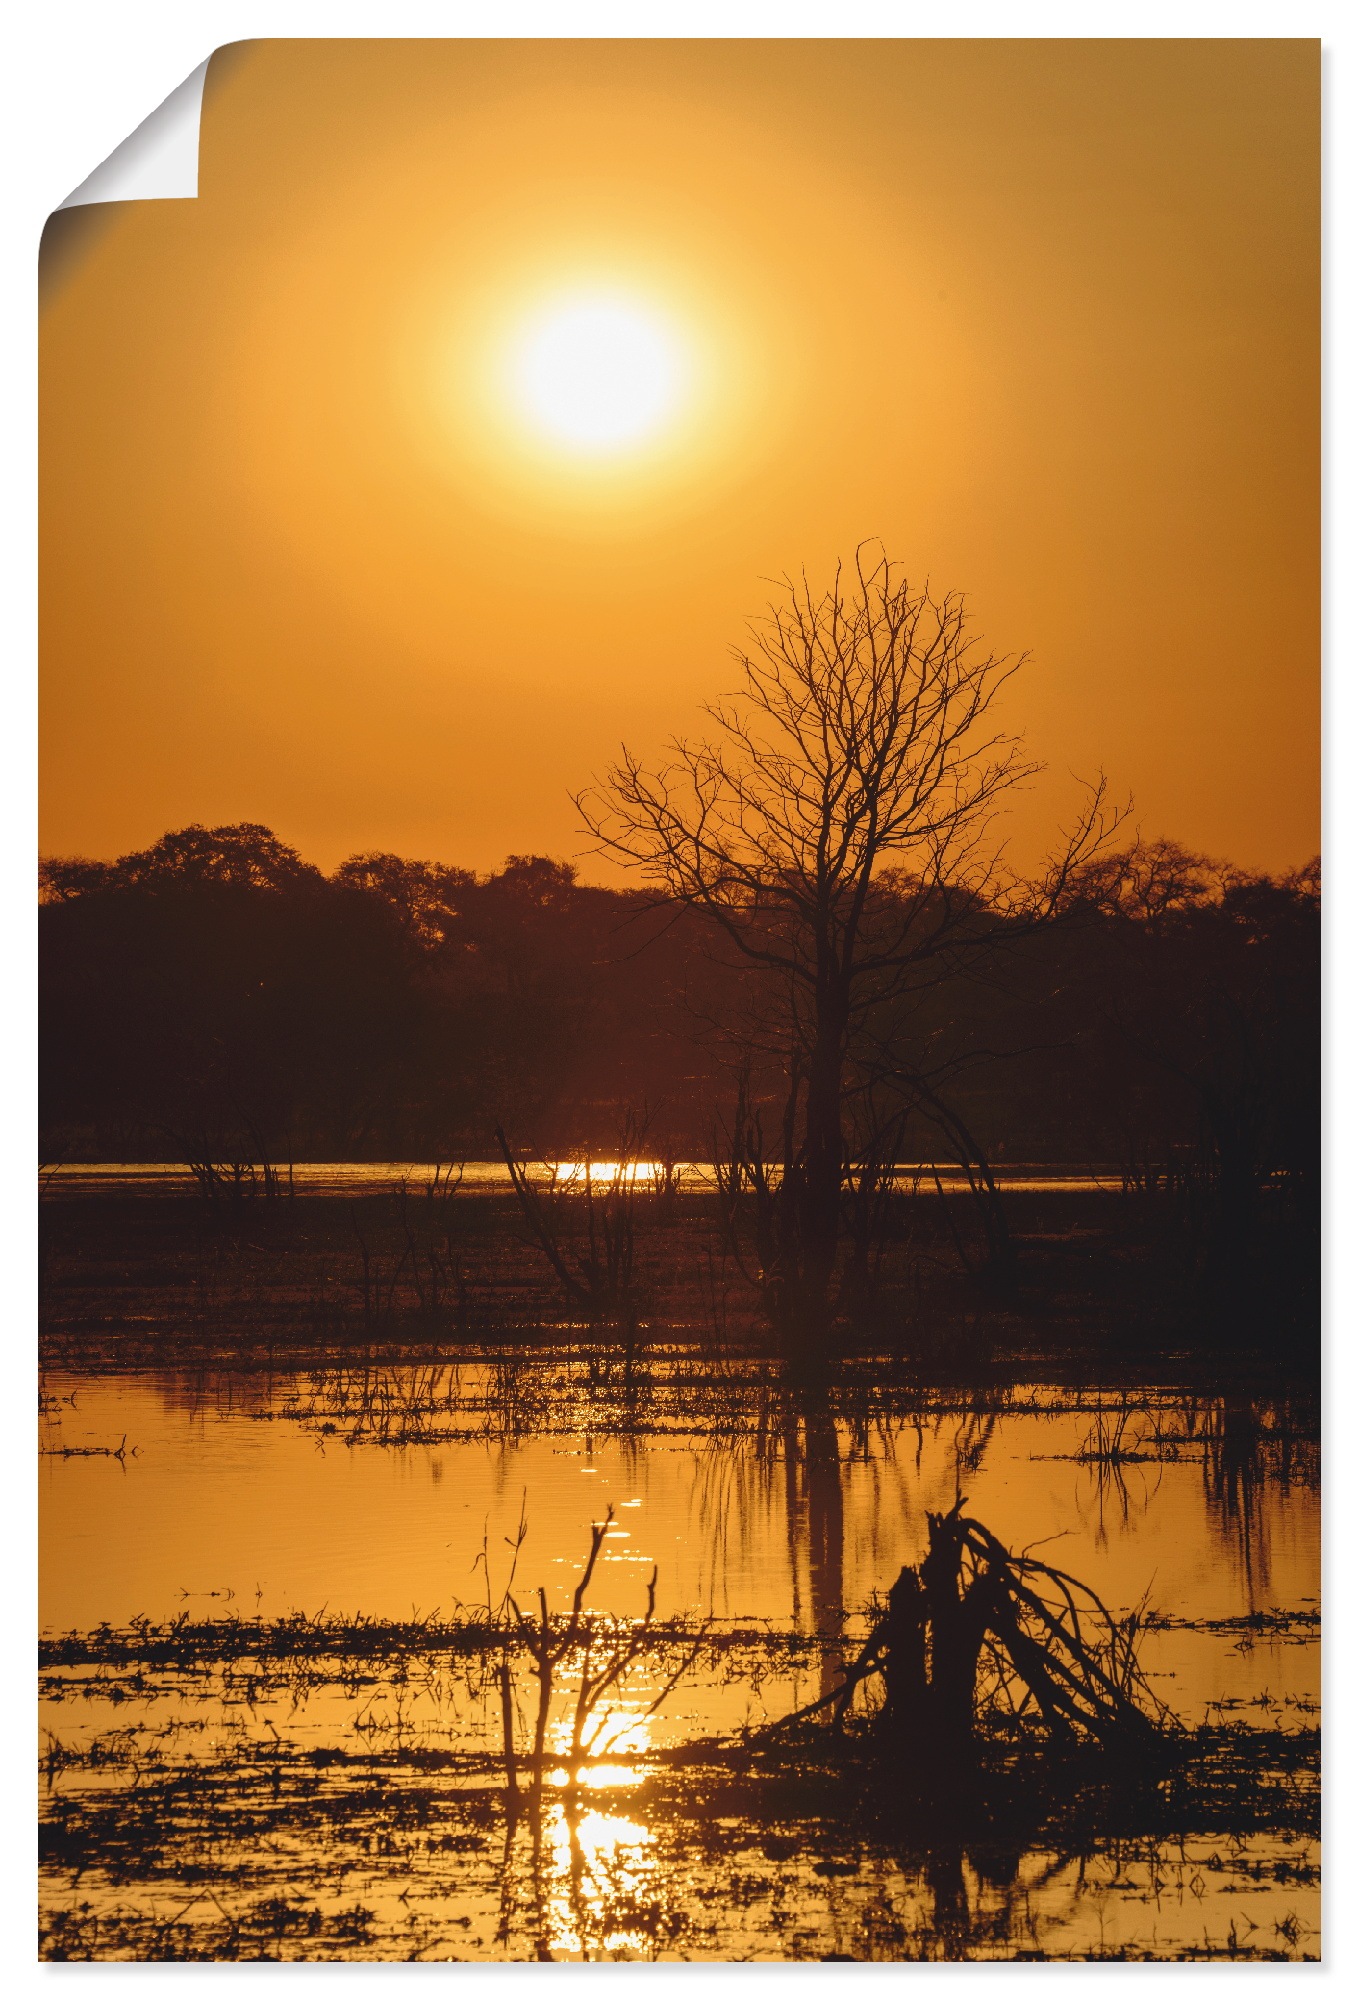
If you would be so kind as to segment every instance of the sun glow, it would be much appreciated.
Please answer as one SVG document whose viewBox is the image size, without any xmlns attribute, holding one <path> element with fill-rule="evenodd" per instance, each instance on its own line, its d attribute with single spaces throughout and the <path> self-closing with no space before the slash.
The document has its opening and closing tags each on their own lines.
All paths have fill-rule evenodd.
<svg viewBox="0 0 1359 2000">
<path fill-rule="evenodd" d="M 532 320 L 520 333 L 510 355 L 510 379 L 516 405 L 531 425 L 558 444 L 581 454 L 604 455 L 623 451 L 652 436 L 675 415 L 688 383 L 688 356 L 672 329 L 654 312 L 623 296 L 590 294 L 559 300 Z"/>
</svg>

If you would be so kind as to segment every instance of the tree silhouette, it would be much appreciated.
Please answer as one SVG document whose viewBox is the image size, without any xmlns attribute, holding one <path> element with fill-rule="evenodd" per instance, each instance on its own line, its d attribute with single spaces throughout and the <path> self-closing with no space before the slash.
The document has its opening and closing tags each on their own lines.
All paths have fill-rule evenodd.
<svg viewBox="0 0 1359 2000">
<path fill-rule="evenodd" d="M 876 544 L 864 544 L 822 592 L 791 578 L 736 652 L 741 689 L 707 709 L 716 733 L 673 742 L 671 759 L 654 772 L 628 751 L 576 804 L 603 851 L 635 868 L 665 900 L 702 911 L 745 961 L 772 976 L 784 997 L 788 1082 L 782 1183 L 786 1218 L 778 1296 L 789 1334 L 815 1345 L 831 1312 L 846 1158 L 845 1101 L 856 1037 L 867 1014 L 911 989 L 944 977 L 986 943 L 979 910 L 1029 928 L 1055 911 L 1074 872 L 1100 848 L 1120 816 L 1108 810 L 1102 776 L 1038 881 L 1021 881 L 1006 869 L 994 822 L 1007 796 L 1041 769 L 992 718 L 999 694 L 1023 662 L 989 653 L 969 631 L 963 597 L 916 588 Z M 875 873 L 895 864 L 895 895 L 874 896 Z"/>
</svg>

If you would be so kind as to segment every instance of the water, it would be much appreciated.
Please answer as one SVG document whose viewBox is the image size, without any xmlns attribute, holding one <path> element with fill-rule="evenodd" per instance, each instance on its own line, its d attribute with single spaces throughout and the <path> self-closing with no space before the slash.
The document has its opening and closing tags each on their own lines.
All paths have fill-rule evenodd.
<svg viewBox="0 0 1359 2000">
<path fill-rule="evenodd" d="M 785 1713 L 838 1681 L 871 1598 L 922 1552 L 925 1510 L 966 1503 L 1012 1549 L 1029 1549 L 1091 1585 L 1114 1612 L 1151 1607 L 1142 1660 L 1155 1694 L 1187 1725 L 1230 1721 L 1286 1733 L 1316 1720 L 1319 1495 L 1309 1425 L 1287 1407 L 1164 1391 L 1127 1397 L 1023 1384 L 988 1398 L 876 1393 L 867 1408 L 794 1409 L 751 1382 L 690 1384 L 678 1365 L 620 1389 L 555 1356 L 505 1365 L 196 1376 L 174 1371 L 49 1376 L 44 1383 L 41 1617 L 48 1634 L 225 1618 L 448 1619 L 503 1589 L 522 1524 L 516 1590 L 566 1607 L 596 1522 L 615 1511 L 588 1600 L 599 1611 L 637 1618 L 654 1568 L 657 1615 L 746 1636 L 699 1661 L 654 1717 L 646 1715 L 665 1665 L 649 1658 L 616 1691 L 613 1764 L 591 1772 L 584 1794 L 549 1794 L 533 1847 L 505 1847 L 498 1792 L 457 1761 L 496 1745 L 499 1715 L 474 1662 L 334 1663 L 303 1677 L 236 1665 L 49 1674 L 43 1722 L 71 1760 L 51 1770 L 52 1796 L 77 1813 L 170 1783 L 258 1783 L 272 1812 L 296 1790 L 286 1848 L 239 1831 L 240 1868 L 179 1925 L 221 1956 L 268 1921 L 266 1956 L 392 1957 L 405 1942 L 429 1957 L 770 1956 L 1224 1955 L 1315 1952 L 1315 1844 L 1274 1832 L 1086 1844 L 1079 1854 L 1035 1843 L 1008 1857 L 901 1853 L 832 1818 L 781 1830 L 728 1778 L 698 1811 L 693 1780 L 653 1761 L 665 1748 Z M 181 1852 L 175 1894 L 110 1873 L 48 1879 L 48 1908 L 60 1927 L 104 1923 L 102 1955 L 140 1956 L 198 1878 Z M 385 1773 L 367 1819 L 325 1758 L 362 1749 Z M 334 1879 L 339 1795 L 352 1852 Z M 548 1744 L 565 1748 L 571 1703 L 560 1699 Z"/>
<path fill-rule="evenodd" d="M 1153 1609 L 1213 1621 L 1317 1602 L 1319 1503 L 1315 1480 L 1262 1475 L 1250 1497 L 1214 1490 L 1214 1439 L 1175 1445 L 1179 1459 L 1149 1459 L 1134 1449 L 1144 1430 L 1188 1431 L 1189 1407 L 1169 1396 L 1132 1422 L 1125 1466 L 1082 1463 L 1103 1407 L 1118 1412 L 1119 1396 L 1074 1397 L 1023 1385 L 1008 1394 L 1014 1413 L 898 1412 L 864 1425 L 834 1419 L 734 1434 L 694 1428 L 625 1435 L 547 1428 L 516 1437 L 497 1436 L 487 1369 L 442 1372 L 430 1428 L 460 1426 L 473 1434 L 442 1443 L 345 1442 L 356 1379 L 343 1374 L 224 1379 L 214 1391 L 175 1373 L 49 1378 L 47 1451 L 125 1445 L 128 1456 L 46 1457 L 40 1609 L 45 1630 L 81 1629 L 223 1604 L 273 1617 L 297 1611 L 400 1618 L 484 1596 L 479 1561 L 484 1540 L 498 1550 L 526 1516 L 525 1569 L 564 1605 L 596 1519 L 610 1503 L 618 1511 L 593 1598 L 602 1610 L 630 1614 L 654 1562 L 661 1612 L 758 1620 L 810 1631 L 836 1606 L 859 1607 L 922 1553 L 925 1509 L 946 1510 L 961 1489 L 971 1511 L 1014 1549 L 1033 1549 L 1088 1582 L 1118 1612 L 1147 1600 Z M 1296 1676 L 1300 1649 L 1259 1647 L 1249 1657 L 1198 1636 L 1172 1644 L 1176 1708 L 1196 1721 L 1205 1702 L 1258 1694 L 1260 1673 Z M 399 1391 L 428 1380 L 428 1370 L 381 1370 Z"/>
<path fill-rule="evenodd" d="M 449 1174 L 460 1193 L 507 1193 L 512 1183 L 504 1160 L 457 1163 L 410 1162 L 311 1162 L 275 1168 L 284 1188 L 298 1195 L 395 1193 L 405 1185 L 415 1190 Z M 149 1195 L 194 1195 L 200 1184 L 186 1163 L 112 1163 L 59 1164 L 41 1175 L 42 1190 L 47 1196 Z M 1121 1173 L 1113 1169 L 1100 1173 L 1057 1166 L 1012 1165 L 993 1168 L 996 1183 L 1017 1193 L 1080 1193 L 1121 1187 Z M 944 1192 L 967 1192 L 967 1178 L 953 1166 L 903 1162 L 897 1169 L 904 1181 L 920 1176 L 928 1187 L 937 1179 Z M 555 1163 L 527 1162 L 529 1176 L 548 1184 L 582 1184 L 585 1170 L 577 1161 Z M 677 1162 L 668 1168 L 687 1188 L 714 1186 L 712 1163 Z M 632 1162 L 628 1178 L 645 1182 L 662 1178 L 667 1169 L 657 1162 Z M 618 1162 L 592 1159 L 588 1171 L 596 1183 L 616 1178 Z M 246 1184 L 255 1185 L 251 1170 L 245 1170 Z"/>
</svg>

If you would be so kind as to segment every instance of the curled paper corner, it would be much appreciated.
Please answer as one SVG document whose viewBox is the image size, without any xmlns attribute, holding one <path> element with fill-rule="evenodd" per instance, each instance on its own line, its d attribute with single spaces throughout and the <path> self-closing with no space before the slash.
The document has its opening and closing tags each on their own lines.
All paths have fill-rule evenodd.
<svg viewBox="0 0 1359 2000">
<path fill-rule="evenodd" d="M 197 198 L 198 189 L 199 143 L 203 94 L 210 58 L 205 59 L 59 206 L 57 213 L 90 204 L 132 200 Z"/>
<path fill-rule="evenodd" d="M 213 90 L 252 44 L 244 41 L 224 45 L 213 52 L 52 212 L 45 225 L 39 249 L 39 303 L 46 305 L 127 202 L 198 198 L 200 137 L 205 88 L 210 74 Z"/>
</svg>

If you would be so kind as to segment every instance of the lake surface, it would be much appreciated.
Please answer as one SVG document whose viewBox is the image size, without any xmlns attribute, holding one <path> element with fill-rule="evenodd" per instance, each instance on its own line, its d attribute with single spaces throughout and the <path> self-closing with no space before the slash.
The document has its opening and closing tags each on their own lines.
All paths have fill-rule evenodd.
<svg viewBox="0 0 1359 2000">
<path fill-rule="evenodd" d="M 450 1176 L 459 1193 L 508 1193 L 512 1183 L 504 1160 L 457 1162 L 362 1162 L 304 1163 L 276 1168 L 285 1189 L 298 1194 L 371 1194 L 396 1191 L 407 1185 L 414 1192 L 438 1179 L 442 1187 Z M 44 1170 L 39 1179 L 44 1194 L 61 1196 L 113 1194 L 192 1195 L 200 1192 L 200 1182 L 186 1163 L 115 1163 L 61 1164 Z M 1100 1172 L 1056 1166 L 994 1165 L 996 1184 L 1018 1192 L 1070 1193 L 1119 1188 L 1123 1179 L 1117 1169 Z M 904 1182 L 920 1176 L 928 1187 L 937 1181 L 946 1192 L 967 1192 L 969 1182 L 953 1165 L 902 1162 L 897 1171 Z M 525 1162 L 530 1177 L 548 1183 L 582 1183 L 585 1169 L 576 1161 L 557 1163 Z M 668 1168 L 686 1187 L 712 1187 L 715 1183 L 711 1162 L 675 1162 Z M 629 1178 L 647 1184 L 667 1172 L 659 1163 L 635 1162 L 628 1168 Z M 592 1160 L 588 1170 L 595 1181 L 610 1181 L 618 1172 L 618 1162 Z"/>
<path fill-rule="evenodd" d="M 1013 1550 L 1028 1549 L 1087 1582 L 1113 1611 L 1151 1610 L 1141 1659 L 1156 1694 L 1187 1725 L 1231 1717 L 1285 1730 L 1316 1720 L 1319 1533 L 1315 1444 L 1294 1410 L 1240 1399 L 1017 1386 L 985 1397 L 897 1392 L 862 1409 L 799 1409 L 745 1383 L 687 1388 L 682 1367 L 626 1389 L 599 1386 L 588 1364 L 557 1358 L 537 1363 L 197 1375 L 173 1371 L 49 1375 L 44 1382 L 41 1616 L 47 1634 L 228 1618 L 448 1619 L 504 1590 L 517 1539 L 516 1589 L 564 1609 L 582 1569 L 592 1524 L 615 1512 L 589 1596 L 598 1611 L 636 1619 L 654 1568 L 657 1615 L 767 1643 L 806 1640 L 747 1674 L 732 1653 L 699 1661 L 654 1717 L 645 1712 L 664 1676 L 653 1660 L 621 1687 L 614 1719 L 619 1760 L 598 1803 L 552 1803 L 527 1878 L 484 1830 L 485 1790 L 450 1776 L 439 1796 L 463 1846 L 420 1853 L 422 1951 L 434 1956 L 1000 1956 L 1129 1948 L 1169 1957 L 1266 1937 L 1286 1956 L 1315 1951 L 1315 1850 L 1263 1836 L 1202 1843 L 1078 1857 L 1035 1852 L 1015 1856 L 1000 1887 L 963 1854 L 942 1889 L 929 1861 L 781 1848 L 734 1803 L 695 1831 L 648 1755 L 784 1713 L 837 1682 L 872 1598 L 923 1552 L 925 1510 L 945 1511 L 957 1497 Z M 280 1691 L 263 1675 L 247 1701 L 230 1674 L 141 1673 L 110 1694 L 118 1676 L 48 1675 L 43 1722 L 74 1761 L 51 1784 L 119 1795 L 128 1780 L 107 1742 L 177 1744 L 171 1756 L 252 1769 L 283 1740 L 309 1756 L 390 1730 L 457 1756 L 497 1740 L 490 1696 L 446 1665 L 435 1673 L 377 1672 L 361 1688 L 341 1670 Z M 317 1885 L 311 1922 L 339 1930 L 319 1956 L 387 1956 L 410 1913 L 394 1880 L 365 1848 L 361 1900 L 372 1922 L 349 1939 L 344 1891 Z M 125 1926 L 165 1921 L 166 1893 L 62 1883 L 48 1887 L 58 1914 L 118 1904 Z M 233 1897 L 225 1887 L 197 1916 L 215 1924 Z M 558 1704 L 549 1742 L 565 1742 L 566 1708 Z"/>
</svg>

